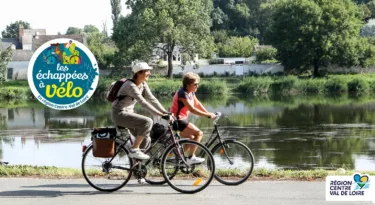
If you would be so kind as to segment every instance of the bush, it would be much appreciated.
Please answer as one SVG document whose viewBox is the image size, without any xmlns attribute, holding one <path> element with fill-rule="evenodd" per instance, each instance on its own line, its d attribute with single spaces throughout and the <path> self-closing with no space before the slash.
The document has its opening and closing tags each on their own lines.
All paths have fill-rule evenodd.
<svg viewBox="0 0 375 205">
<path fill-rule="evenodd" d="M 355 78 L 348 82 L 348 91 L 353 92 L 366 92 L 368 91 L 370 87 L 369 82 L 364 79 L 360 78 Z"/>
<path fill-rule="evenodd" d="M 321 79 L 304 79 L 306 80 L 301 80 L 297 81 L 297 87 L 298 87 L 300 91 L 308 93 L 323 93 L 324 91 L 325 80 Z"/>
<path fill-rule="evenodd" d="M 256 62 L 261 63 L 266 61 L 277 62 L 276 58 L 277 50 L 276 48 L 264 48 L 257 51 L 256 52 Z"/>
<path fill-rule="evenodd" d="M 165 80 L 161 81 L 152 81 L 148 82 L 150 88 L 153 94 L 158 95 L 165 95 L 169 96 L 176 92 L 182 85 L 182 84 L 181 80 Z"/>
<path fill-rule="evenodd" d="M 347 78 L 339 76 L 335 76 L 330 78 L 329 78 L 325 84 L 325 86 L 326 92 L 346 92 L 348 89 Z"/>
<path fill-rule="evenodd" d="M 219 49 L 219 55 L 222 57 L 249 57 L 252 55 L 254 47 L 258 42 L 258 40 L 254 38 L 244 37 L 232 37 L 226 41 L 225 44 L 221 45 Z"/>
<path fill-rule="evenodd" d="M 34 97 L 31 91 L 28 87 L 4 87 L 0 89 L 0 98 L 3 99 L 26 99 Z"/>
<path fill-rule="evenodd" d="M 246 94 L 256 95 L 269 92 L 269 89 L 273 81 L 270 77 L 249 77 L 251 78 L 247 78 L 242 82 L 240 84 L 235 90 L 235 91 Z"/>
<path fill-rule="evenodd" d="M 205 94 L 216 95 L 220 95 L 227 94 L 228 92 L 228 87 L 226 83 L 226 81 L 212 80 L 204 80 L 199 86 L 198 91 L 197 89 L 197 94 Z"/>
<path fill-rule="evenodd" d="M 272 87 L 273 92 L 276 92 L 289 93 L 297 90 L 295 86 L 297 79 L 297 77 L 295 76 L 286 76 L 288 77 L 283 77 L 277 80 L 271 85 Z"/>
</svg>

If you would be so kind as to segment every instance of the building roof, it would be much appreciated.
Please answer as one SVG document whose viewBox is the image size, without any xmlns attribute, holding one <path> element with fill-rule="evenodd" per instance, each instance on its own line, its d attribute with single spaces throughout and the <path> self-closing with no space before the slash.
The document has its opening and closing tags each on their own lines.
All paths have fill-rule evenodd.
<svg viewBox="0 0 375 205">
<path fill-rule="evenodd" d="M 22 45 L 21 44 L 18 40 L 17 38 L 4 38 L 2 39 L 1 40 L 1 48 L 4 49 L 11 47 L 13 44 L 16 48 L 17 49 L 22 49 Z"/>
<path fill-rule="evenodd" d="M 18 50 L 12 50 L 12 61 L 29 61 L 31 58 L 33 54 L 33 51 L 29 50 L 20 50 L 16 49 Z"/>
<path fill-rule="evenodd" d="M 33 49 L 36 50 L 42 45 L 47 42 L 51 40 L 61 38 L 65 38 L 75 40 L 83 44 L 86 44 L 86 40 L 84 36 L 85 35 L 77 35 L 41 35 L 36 39 L 34 39 L 34 45 Z"/>
</svg>

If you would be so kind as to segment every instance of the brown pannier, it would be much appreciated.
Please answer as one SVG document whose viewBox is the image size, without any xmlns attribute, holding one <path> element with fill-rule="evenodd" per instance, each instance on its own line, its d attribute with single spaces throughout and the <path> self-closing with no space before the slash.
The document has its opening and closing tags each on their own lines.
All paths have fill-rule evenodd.
<svg viewBox="0 0 375 205">
<path fill-rule="evenodd" d="M 116 128 L 96 128 L 90 133 L 92 134 L 93 148 L 93 155 L 94 157 L 105 158 L 109 158 L 114 156 L 115 152 L 115 144 Z"/>
</svg>

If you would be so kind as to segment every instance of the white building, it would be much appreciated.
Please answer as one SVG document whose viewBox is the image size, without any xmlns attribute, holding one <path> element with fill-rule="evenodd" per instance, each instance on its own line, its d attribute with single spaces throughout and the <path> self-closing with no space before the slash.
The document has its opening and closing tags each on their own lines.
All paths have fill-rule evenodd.
<svg viewBox="0 0 375 205">
<path fill-rule="evenodd" d="M 152 62 L 154 63 L 158 63 L 159 60 L 162 60 L 162 64 L 164 65 L 168 65 L 168 56 L 165 50 L 167 49 L 165 47 L 166 45 L 162 43 L 158 43 L 156 47 L 153 51 L 153 58 Z M 183 63 L 183 56 L 181 51 L 183 50 L 182 47 L 176 45 L 172 53 L 172 64 L 175 65 L 182 65 Z M 198 62 L 198 54 L 195 54 L 194 59 L 192 59 L 190 63 L 197 62 Z"/>
</svg>

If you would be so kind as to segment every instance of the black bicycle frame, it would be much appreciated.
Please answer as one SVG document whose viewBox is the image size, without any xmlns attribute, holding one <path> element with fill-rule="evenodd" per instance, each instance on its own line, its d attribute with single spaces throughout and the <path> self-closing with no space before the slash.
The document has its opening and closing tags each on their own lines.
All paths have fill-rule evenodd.
<svg viewBox="0 0 375 205">
<path fill-rule="evenodd" d="M 155 153 L 156 153 L 161 149 L 165 147 L 167 147 L 169 140 L 170 142 L 171 140 L 175 147 L 179 147 L 178 142 L 176 139 L 180 139 L 180 135 L 179 137 L 178 133 L 174 133 L 171 127 L 172 126 L 168 126 L 168 129 L 147 149 L 143 152 L 146 154 L 162 140 L 165 140 L 162 147 L 159 148 Z M 119 148 L 121 147 L 125 147 L 125 145 L 130 139 L 130 137 L 129 137 L 122 143 L 121 143 L 118 149 L 115 150 L 115 154 L 114 155 L 109 161 L 110 162 L 113 160 L 118 153 L 120 149 Z M 114 166 L 114 168 L 116 168 L 124 170 L 132 170 L 143 160 L 136 160 L 136 162 L 131 169 L 120 167 Z M 152 154 L 152 155 L 149 160 L 148 159 L 144 165 L 146 166 L 150 163 L 151 163 L 153 158 L 155 158 L 155 154 Z M 178 150 L 180 157 L 185 164 L 187 164 L 185 160 L 182 156 L 183 156 L 180 151 L 180 149 L 178 149 Z M 168 134 L 169 133 L 170 134 L 169 138 L 165 139 L 162 138 L 165 138 Z"/>
<path fill-rule="evenodd" d="M 217 139 L 218 139 L 220 144 L 222 144 L 222 141 L 219 130 L 218 129 L 218 125 L 214 125 L 214 130 L 213 130 L 211 135 L 205 144 L 206 147 L 208 148 L 212 146 Z M 214 136 L 215 134 L 216 132 L 216 136 Z"/>
<path fill-rule="evenodd" d="M 216 144 L 221 144 L 222 146 L 223 147 L 224 147 L 224 144 L 219 131 L 218 129 L 218 125 L 216 123 L 214 126 L 214 129 L 211 135 L 205 144 L 206 147 L 208 148 L 212 146 L 215 142 L 217 140 L 220 142 Z M 224 153 L 226 157 L 229 161 L 231 163 L 233 163 L 230 159 L 227 153 L 225 147 L 224 149 Z M 235 139 L 231 139 L 231 141 L 236 141 Z M 216 132 L 216 137 L 215 135 Z"/>
</svg>

